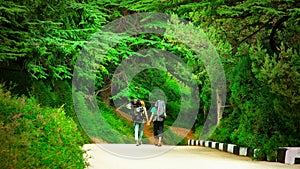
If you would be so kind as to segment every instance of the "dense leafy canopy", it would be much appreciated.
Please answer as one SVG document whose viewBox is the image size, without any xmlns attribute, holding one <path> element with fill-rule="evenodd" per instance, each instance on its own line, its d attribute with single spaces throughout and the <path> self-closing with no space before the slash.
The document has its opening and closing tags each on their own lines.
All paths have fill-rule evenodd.
<svg viewBox="0 0 300 169">
<path fill-rule="evenodd" d="M 0 2 L 0 79 L 17 94 L 33 95 L 44 106 L 58 107 L 65 103 L 67 116 L 76 117 L 71 99 L 72 94 L 70 81 L 73 77 L 73 72 L 78 56 L 84 52 L 84 47 L 99 30 L 106 24 L 120 17 L 141 12 L 159 12 L 172 14 L 191 22 L 196 27 L 203 30 L 218 52 L 225 71 L 227 83 L 227 101 L 221 122 L 214 132 L 210 139 L 263 149 L 262 153 L 274 157 L 274 150 L 279 146 L 299 146 L 300 116 L 299 106 L 300 102 L 300 61 L 299 57 L 300 41 L 300 13 L 298 0 L 266 0 L 258 1 L 250 0 L 236 1 L 214 0 L 210 1 L 206 0 L 199 1 L 195 0 L 166 1 L 160 0 L 76 0 L 48 1 L 11 0 Z M 89 96 L 95 94 L 98 99 L 110 105 L 111 101 L 128 94 L 132 97 L 138 97 L 147 101 L 147 107 L 150 107 L 149 93 L 158 87 L 163 90 L 168 99 L 168 111 L 170 115 L 167 123 L 171 125 L 176 118 L 181 107 L 180 93 L 194 93 L 185 84 L 181 77 L 185 73 L 175 75 L 161 70 L 151 69 L 140 72 L 128 85 L 115 96 L 111 96 L 111 86 L 114 72 L 122 62 L 136 53 L 141 50 L 152 48 L 168 51 L 182 59 L 192 72 L 199 88 L 200 106 L 194 129 L 203 126 L 211 106 L 215 101 L 212 97 L 215 91 L 211 88 L 211 80 L 202 60 L 198 58 L 193 50 L 172 36 L 144 33 L 124 38 L 103 56 L 97 56 L 101 49 L 93 50 L 95 56 L 102 58 L 93 65 L 97 68 L 94 88 L 76 89 L 84 92 L 84 96 L 87 101 Z M 79 71 L 75 76 L 79 87 L 86 83 L 93 78 L 91 74 Z M 88 63 L 92 60 L 81 60 L 82 64 Z M 126 24 L 120 23 L 120 30 Z M 138 85 L 139 91 L 135 90 Z"/>
</svg>

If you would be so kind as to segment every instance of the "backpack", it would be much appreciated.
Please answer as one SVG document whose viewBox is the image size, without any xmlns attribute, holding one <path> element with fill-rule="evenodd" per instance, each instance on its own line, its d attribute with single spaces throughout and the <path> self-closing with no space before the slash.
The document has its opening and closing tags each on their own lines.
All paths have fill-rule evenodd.
<svg viewBox="0 0 300 169">
<path fill-rule="evenodd" d="M 145 118 L 145 113 L 147 112 L 143 113 L 144 112 L 144 108 L 141 106 L 139 107 L 133 108 L 132 119 L 134 122 L 142 122 Z"/>
<path fill-rule="evenodd" d="M 164 100 L 157 100 L 155 104 L 155 107 L 157 107 L 156 114 L 157 118 L 156 116 L 156 121 L 163 121 L 165 120 L 164 115 L 166 112 L 166 105 Z"/>
<path fill-rule="evenodd" d="M 144 110 L 139 99 L 133 99 L 131 100 L 132 110 L 131 108 L 132 112 L 132 120 L 135 122 L 142 122 L 144 120 L 145 116 L 143 112 Z"/>
</svg>

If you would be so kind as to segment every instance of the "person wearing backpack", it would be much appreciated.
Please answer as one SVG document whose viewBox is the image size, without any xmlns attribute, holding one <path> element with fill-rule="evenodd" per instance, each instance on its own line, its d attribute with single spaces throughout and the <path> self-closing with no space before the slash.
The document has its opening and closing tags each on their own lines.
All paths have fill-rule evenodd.
<svg viewBox="0 0 300 169">
<path fill-rule="evenodd" d="M 147 123 L 147 125 L 150 125 L 150 123 L 153 119 L 154 131 L 154 136 L 155 140 L 154 145 L 161 146 L 162 146 L 162 139 L 164 135 L 164 121 L 166 118 L 167 117 L 166 112 L 166 105 L 164 100 L 157 100 L 154 107 L 152 107 L 151 111 L 151 115 L 150 119 Z"/>
<path fill-rule="evenodd" d="M 149 121 L 148 120 L 148 117 L 147 112 L 144 101 L 142 101 L 138 99 L 134 99 L 131 101 L 132 119 L 134 123 L 134 134 L 135 138 L 136 146 L 138 146 L 142 144 L 142 137 L 143 135 L 145 122 Z"/>
</svg>

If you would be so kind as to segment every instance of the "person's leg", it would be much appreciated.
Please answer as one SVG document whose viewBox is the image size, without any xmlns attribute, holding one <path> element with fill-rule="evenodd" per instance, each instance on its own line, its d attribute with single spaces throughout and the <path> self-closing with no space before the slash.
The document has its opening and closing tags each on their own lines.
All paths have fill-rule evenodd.
<svg viewBox="0 0 300 169">
<path fill-rule="evenodd" d="M 140 124 L 139 135 L 139 144 L 141 145 L 142 144 L 142 140 L 144 129 L 144 123 L 142 123 Z"/>
<path fill-rule="evenodd" d="M 154 127 L 154 144 L 157 145 L 158 141 L 158 123 L 156 120 L 154 123 L 153 121 Z"/>
<path fill-rule="evenodd" d="M 159 122 L 158 129 L 158 146 L 161 146 L 162 144 L 162 140 L 164 133 L 164 122 L 162 121 L 163 122 Z"/>
<path fill-rule="evenodd" d="M 162 144 L 162 137 L 160 135 L 158 138 L 158 146 L 161 146 Z"/>
<path fill-rule="evenodd" d="M 134 127 L 135 135 L 135 139 L 137 146 L 138 144 L 138 138 L 139 124 L 137 123 L 135 123 Z"/>
</svg>

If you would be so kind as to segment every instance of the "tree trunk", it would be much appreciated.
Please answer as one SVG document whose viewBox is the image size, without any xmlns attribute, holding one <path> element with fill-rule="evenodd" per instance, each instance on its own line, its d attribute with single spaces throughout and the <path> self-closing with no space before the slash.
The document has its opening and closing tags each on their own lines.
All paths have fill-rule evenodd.
<svg viewBox="0 0 300 169">
<path fill-rule="evenodd" d="M 217 88 L 216 92 L 217 102 L 217 125 L 218 125 L 222 118 L 221 105 L 222 101 L 220 95 L 219 96 L 219 91 Z"/>
</svg>

